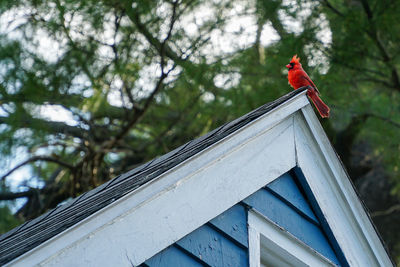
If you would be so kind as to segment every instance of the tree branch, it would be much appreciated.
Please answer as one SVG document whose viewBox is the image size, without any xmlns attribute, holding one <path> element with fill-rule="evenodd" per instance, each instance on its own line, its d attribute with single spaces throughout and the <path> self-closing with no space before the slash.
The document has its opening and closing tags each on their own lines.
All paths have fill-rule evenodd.
<svg viewBox="0 0 400 267">
<path fill-rule="evenodd" d="M 27 190 L 29 191 L 17 192 L 4 192 L 0 193 L 0 201 L 9 200 L 13 200 L 18 198 L 29 197 L 33 196 L 37 190 Z"/>
<path fill-rule="evenodd" d="M 9 117 L 0 117 L 0 124 L 14 125 L 19 128 L 33 128 L 32 125 L 35 125 L 37 129 L 45 130 L 49 130 L 54 133 L 63 134 L 83 139 L 89 138 L 90 133 L 86 130 L 78 127 L 68 125 L 63 122 L 53 121 L 49 121 L 42 119 L 34 118 L 28 114 L 20 114 L 18 119 L 16 121 L 13 116 Z"/>
<path fill-rule="evenodd" d="M 390 88 L 392 88 L 397 89 L 393 86 L 394 85 L 390 83 L 385 80 L 380 79 L 371 77 L 367 77 L 365 78 L 358 79 L 355 81 L 362 81 L 360 82 L 364 81 L 371 82 L 378 84 L 380 84 L 384 86 Z"/>
<path fill-rule="evenodd" d="M 367 15 L 368 20 L 372 20 L 373 16 L 373 14 L 369 5 L 368 1 L 366 0 L 361 0 L 361 3 L 365 12 Z"/>
<path fill-rule="evenodd" d="M 327 0 L 323 0 L 323 3 L 325 3 L 325 6 L 332 10 L 333 12 L 342 17 L 344 16 L 343 13 L 342 13 L 337 9 Z"/>
<path fill-rule="evenodd" d="M 385 210 L 381 211 L 376 211 L 371 213 L 371 217 L 375 217 L 386 216 L 392 214 L 392 213 L 400 211 L 400 204 L 397 204 Z"/>
<path fill-rule="evenodd" d="M 161 57 L 161 61 L 160 66 L 161 64 L 161 69 L 162 75 L 164 75 L 165 59 L 165 50 L 167 43 L 171 36 L 174 25 L 176 21 L 176 12 L 178 1 L 174 1 L 172 4 L 172 15 L 170 21 L 169 29 L 167 35 L 161 44 L 161 46 L 159 52 Z"/>
<path fill-rule="evenodd" d="M 150 95 L 145 101 L 143 106 L 139 109 L 135 109 L 135 112 L 131 119 L 121 130 L 119 134 L 118 134 L 108 142 L 103 145 L 103 151 L 106 151 L 110 149 L 126 135 L 134 124 L 141 118 L 148 108 L 153 100 L 155 96 L 163 87 L 163 83 L 165 79 L 169 74 L 176 66 L 178 64 L 183 64 L 184 60 L 173 51 L 167 43 L 170 38 L 172 34 L 173 28 L 176 21 L 176 10 L 178 5 L 178 1 L 174 1 L 172 4 L 172 14 L 167 35 L 162 42 L 161 42 L 151 34 L 145 26 L 140 20 L 140 17 L 136 10 L 129 6 L 127 8 L 127 15 L 151 45 L 156 48 L 161 58 L 160 64 L 161 70 L 161 74 L 154 89 Z M 173 60 L 175 64 L 166 72 L 165 72 L 164 68 L 165 62 L 165 56 Z"/>
<path fill-rule="evenodd" d="M 111 139 L 111 141 L 107 143 L 106 148 L 109 149 L 111 148 L 128 133 L 129 129 L 140 119 L 147 110 L 153 100 L 155 96 L 163 87 L 163 82 L 170 72 L 174 69 L 176 65 L 175 65 L 170 69 L 169 68 L 168 72 L 162 74 L 156 84 L 155 88 L 150 95 L 146 100 L 145 103 L 141 109 L 136 112 L 132 119 L 128 123 L 115 138 Z"/>
<path fill-rule="evenodd" d="M 400 123 L 394 121 L 386 117 L 379 115 L 371 113 L 367 113 L 364 115 L 371 117 L 379 119 L 389 123 L 390 124 L 398 128 L 400 128 Z"/>
<path fill-rule="evenodd" d="M 373 18 L 374 17 L 371 9 L 367 0 L 361 0 L 362 5 L 365 12 L 367 16 L 367 18 L 370 23 L 370 29 L 366 30 L 367 34 L 375 43 L 380 53 L 383 58 L 383 60 L 390 70 L 391 72 L 392 77 L 391 77 L 393 84 L 391 87 L 399 91 L 400 91 L 400 76 L 397 70 L 396 65 L 393 64 L 392 59 L 393 59 L 390 55 L 382 41 L 380 37 L 374 21 Z"/>
<path fill-rule="evenodd" d="M 285 29 L 282 23 L 277 14 L 278 14 L 277 11 L 276 13 L 272 15 L 269 19 L 270 23 L 271 21 L 272 26 L 276 31 L 282 40 L 283 39 L 284 39 L 290 35 Z"/>
<path fill-rule="evenodd" d="M 378 50 L 381 57 L 377 60 L 383 61 L 385 65 L 389 68 L 391 75 L 391 83 L 385 81 L 384 85 L 388 87 L 397 91 L 400 91 L 400 75 L 398 71 L 396 66 L 393 61 L 394 57 L 390 55 L 390 54 L 382 40 L 379 35 L 374 19 L 374 14 L 367 0 L 361 0 L 361 4 L 366 15 L 367 19 L 370 24 L 370 27 L 364 30 L 367 35 L 375 44 Z M 328 0 L 321 0 L 324 4 L 336 14 L 341 17 L 344 17 L 344 14 L 334 7 L 332 5 Z"/>
<path fill-rule="evenodd" d="M 19 164 L 13 168 L 1 177 L 0 180 L 1 181 L 3 180 L 15 171 L 20 168 L 30 163 L 38 161 L 43 161 L 52 162 L 69 169 L 72 170 L 75 168 L 71 164 L 67 163 L 55 158 L 46 156 L 35 156 L 33 157 L 28 159 Z"/>
<path fill-rule="evenodd" d="M 162 45 L 162 43 L 150 33 L 146 27 L 140 20 L 140 14 L 134 9 L 129 5 L 126 7 L 127 13 L 127 15 L 130 19 L 136 26 L 138 30 L 146 39 L 157 51 L 161 51 L 163 48 L 163 52 L 164 50 L 166 56 L 171 59 L 175 62 L 180 65 L 183 65 L 186 61 L 183 59 L 174 52 L 171 47 L 167 44 Z M 161 47 L 164 46 L 164 48 Z"/>
</svg>

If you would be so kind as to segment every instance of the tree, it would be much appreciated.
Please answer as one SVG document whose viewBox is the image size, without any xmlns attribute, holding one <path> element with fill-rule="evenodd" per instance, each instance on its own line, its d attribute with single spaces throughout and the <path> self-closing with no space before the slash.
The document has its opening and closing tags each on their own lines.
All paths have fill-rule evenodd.
<svg viewBox="0 0 400 267">
<path fill-rule="evenodd" d="M 362 197 L 372 212 L 372 216 L 387 244 L 399 262 L 399 243 L 400 237 L 397 225 L 400 221 L 400 214 L 398 210 L 400 177 L 398 168 L 400 161 L 398 156 L 400 135 L 399 98 L 400 88 L 399 49 L 398 45 L 400 41 L 399 26 L 394 22 L 399 18 L 400 4 L 395 1 L 381 1 L 362 0 L 358 1 L 323 1 L 322 7 L 330 22 L 332 33 L 332 46 L 327 53 L 331 66 L 330 70 L 326 77 L 325 81 L 335 85 L 335 91 L 331 94 L 343 117 L 343 122 L 349 122 L 337 131 L 335 144 L 357 186 Z"/>
<path fill-rule="evenodd" d="M 182 2 L 144 2 L 118 4 L 111 1 L 98 2 L 86 1 L 78 3 L 71 1 L 33 1 L 29 4 L 11 1 L 3 4 L 3 11 L 19 17 L 10 22 L 9 28 L 18 37 L 2 36 L 2 51 L 3 73 L 1 90 L 3 115 L 0 122 L 5 126 L 2 132 L 3 153 L 12 153 L 17 146 L 26 147 L 29 157 L 4 174 L 1 180 L 5 180 L 9 174 L 30 163 L 37 178 L 44 182 L 45 186 L 15 193 L 5 192 L 0 196 L 0 200 L 9 200 L 26 196 L 29 200 L 18 213 L 25 218 L 34 217 L 65 199 L 76 196 L 102 183 L 111 177 L 168 150 L 176 144 L 173 140 L 167 142 L 169 134 L 176 140 L 184 129 L 176 123 L 184 121 L 183 114 L 195 114 L 202 104 L 196 101 L 206 90 L 200 88 L 199 82 L 205 79 L 194 72 L 202 68 L 205 76 L 208 68 L 204 56 L 198 55 L 199 64 L 190 59 L 204 45 L 207 34 L 215 25 L 204 22 L 198 29 L 202 34 L 195 38 L 185 37 L 182 26 L 177 25 L 179 20 L 198 5 L 192 1 Z M 71 114 L 72 121 L 58 121 L 51 118 L 49 106 L 60 108 Z M 57 47 L 50 53 L 36 49 L 43 38 Z M 185 128 L 185 138 L 190 138 L 199 133 L 200 126 L 191 133 Z M 164 10 L 162 14 L 151 14 L 155 10 Z M 22 15 L 16 11 L 21 9 Z"/>
<path fill-rule="evenodd" d="M 184 0 L 144 1 L 96 1 L 44 0 L 12 1 L 0 2 L 0 20 L 4 21 L 0 37 L 0 149 L 1 156 L 12 158 L 21 150 L 24 158 L 3 167 L 7 169 L 0 179 L 0 200 L 9 201 L 22 198 L 27 200 L 15 215 L 23 220 L 35 217 L 61 202 L 93 188 L 111 178 L 172 149 L 289 91 L 284 67 L 293 54 L 299 54 L 303 65 L 319 87 L 324 99 L 332 108 L 332 119 L 321 121 L 369 207 L 377 224 L 395 255 L 399 255 L 399 236 L 393 235 L 400 217 L 398 196 L 400 186 L 398 153 L 400 148 L 399 81 L 399 28 L 400 4 L 396 1 L 359 0 L 287 1 L 272 0 L 262 1 L 188 1 Z M 24 179 L 16 189 L 10 182 L 9 175 L 29 165 L 31 178 Z M 68 119 L 56 118 L 55 111 L 62 111 Z"/>
</svg>

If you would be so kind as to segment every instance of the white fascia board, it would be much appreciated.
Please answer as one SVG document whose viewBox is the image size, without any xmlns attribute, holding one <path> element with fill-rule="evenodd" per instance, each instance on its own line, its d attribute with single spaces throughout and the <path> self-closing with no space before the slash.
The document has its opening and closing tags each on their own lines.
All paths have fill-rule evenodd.
<svg viewBox="0 0 400 267">
<path fill-rule="evenodd" d="M 300 167 L 322 213 L 350 266 L 393 266 L 393 265 L 378 236 L 367 214 L 354 189 L 344 168 L 318 120 L 311 106 L 308 105 L 295 115 L 294 123 L 295 133 L 295 141 L 297 165 Z"/>
<path fill-rule="evenodd" d="M 7 264 L 14 266 L 115 266 L 138 265 L 253 193 L 292 168 L 296 166 L 293 120 L 294 113 L 309 104 L 304 91 L 249 124 L 148 183 L 144 185 L 63 232 Z"/>
<path fill-rule="evenodd" d="M 249 267 L 260 267 L 262 257 L 263 258 L 267 258 L 270 266 L 289 266 L 304 267 L 309 266 L 313 267 L 336 266 L 334 263 L 301 241 L 281 227 L 255 210 L 249 210 L 248 214 L 249 248 Z"/>
</svg>

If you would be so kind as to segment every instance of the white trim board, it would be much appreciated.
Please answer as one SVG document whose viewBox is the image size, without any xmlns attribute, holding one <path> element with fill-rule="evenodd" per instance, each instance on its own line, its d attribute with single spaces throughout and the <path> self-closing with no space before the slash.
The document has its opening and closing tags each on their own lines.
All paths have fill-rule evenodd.
<svg viewBox="0 0 400 267">
<path fill-rule="evenodd" d="M 307 183 L 321 211 L 345 257 L 350 266 L 393 266 L 393 265 L 379 238 L 366 212 L 354 190 L 344 169 L 321 126 L 311 106 L 305 106 L 301 111 L 296 114 L 294 119 L 295 141 L 297 165 L 303 173 Z"/>
<path fill-rule="evenodd" d="M 269 266 L 292 267 L 304 267 L 309 266 L 314 267 L 337 266 L 325 257 L 270 220 L 261 214 L 254 210 L 249 210 L 248 215 L 249 250 L 252 252 L 249 255 L 249 267 L 260 267 L 263 260 L 267 262 Z"/>
<path fill-rule="evenodd" d="M 304 92 L 297 95 L 225 138 L 155 179 L 49 240 L 11 262 L 7 265 L 20 266 L 34 265 L 49 266 L 116 266 L 137 265 L 149 258 L 226 210 L 295 166 L 294 132 L 292 114 L 309 104 Z"/>
<path fill-rule="evenodd" d="M 352 187 L 346 174 L 319 123 L 304 92 L 295 96 L 232 134 L 94 214 L 77 224 L 7 264 L 14 266 L 125 266 L 138 265 L 258 190 L 284 173 L 297 166 L 301 168 L 321 210 L 345 256 L 351 266 L 393 266 Z"/>
</svg>

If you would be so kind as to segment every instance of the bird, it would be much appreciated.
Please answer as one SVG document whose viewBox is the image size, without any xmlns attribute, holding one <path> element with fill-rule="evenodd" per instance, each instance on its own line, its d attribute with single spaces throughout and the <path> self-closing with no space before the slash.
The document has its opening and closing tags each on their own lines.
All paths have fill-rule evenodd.
<svg viewBox="0 0 400 267">
<path fill-rule="evenodd" d="M 320 93 L 318 89 L 313 82 L 309 77 L 302 67 L 300 60 L 295 54 L 291 60 L 289 64 L 285 65 L 288 69 L 288 81 L 290 85 L 294 88 L 294 90 L 307 86 L 308 88 L 307 92 L 307 96 L 311 99 L 314 105 L 317 109 L 319 113 L 322 118 L 329 118 L 330 108 L 322 101 L 320 97 L 319 98 Z"/>
</svg>

